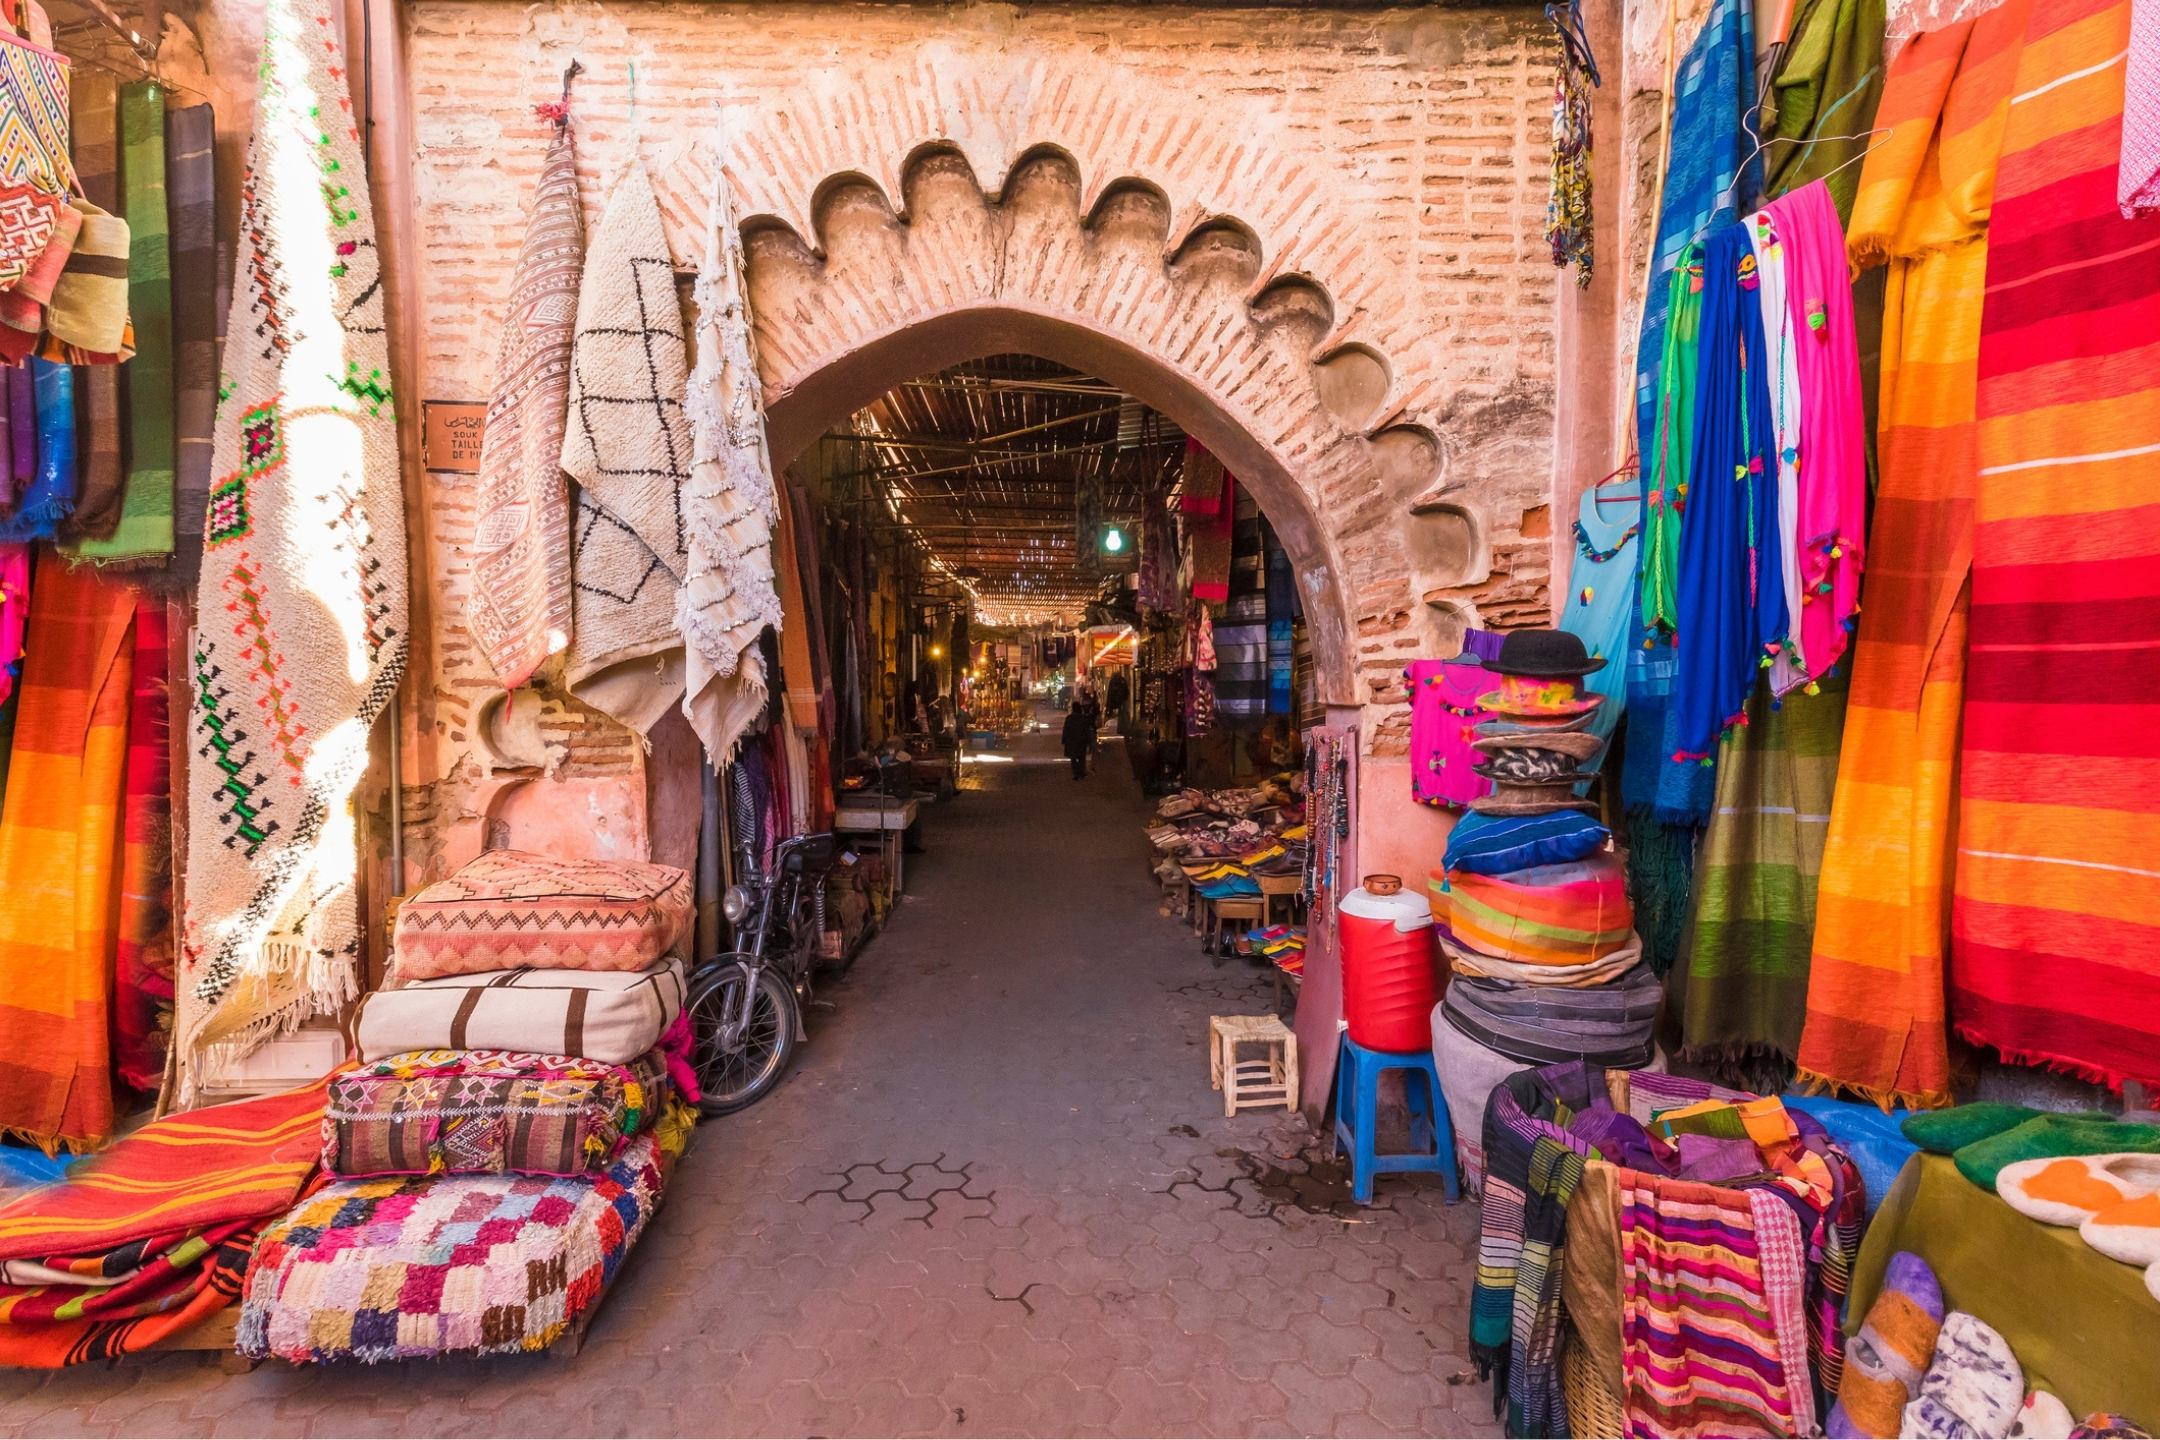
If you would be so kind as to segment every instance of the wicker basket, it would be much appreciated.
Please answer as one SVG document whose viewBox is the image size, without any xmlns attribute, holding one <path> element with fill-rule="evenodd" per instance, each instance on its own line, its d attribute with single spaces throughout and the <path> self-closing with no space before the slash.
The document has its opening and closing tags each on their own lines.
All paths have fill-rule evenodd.
<svg viewBox="0 0 2160 1440">
<path fill-rule="evenodd" d="M 1628 1434 L 1622 1397 L 1613 1394 L 1605 1380 L 1599 1374 L 1593 1358 L 1569 1325 L 1565 1330 L 1560 1366 L 1563 1393 L 1567 1407 L 1570 1433 L 1577 1437 L 1620 1437 Z"/>
</svg>

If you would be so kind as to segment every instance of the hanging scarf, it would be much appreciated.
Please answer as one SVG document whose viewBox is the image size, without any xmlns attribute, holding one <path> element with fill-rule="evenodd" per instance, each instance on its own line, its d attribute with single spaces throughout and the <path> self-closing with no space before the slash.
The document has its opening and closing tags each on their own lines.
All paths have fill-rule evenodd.
<svg viewBox="0 0 2160 1440">
<path fill-rule="evenodd" d="M 756 642 L 763 628 L 782 624 L 771 555 L 777 500 L 766 437 L 764 411 L 742 247 L 724 167 L 716 166 L 706 252 L 697 282 L 697 364 L 685 399 L 693 440 L 693 469 L 685 507 L 689 562 L 676 616 L 686 643 L 685 714 L 716 765 L 732 754 L 744 730 L 764 708 L 767 693 L 764 663 Z M 866 602 L 866 589 L 857 589 L 858 613 Z"/>
<path fill-rule="evenodd" d="M 367 763 L 370 732 L 399 687 L 408 653 L 404 515 L 380 276 L 365 164 L 327 0 L 272 0 L 267 9 L 255 125 L 243 184 L 240 247 L 223 363 L 229 390 L 219 409 L 191 676 L 189 796 L 186 921 L 177 1017 L 182 1103 L 192 1097 L 201 1064 L 241 1056 L 281 1026 L 334 1010 L 357 992 L 361 959 L 352 792 Z"/>
<path fill-rule="evenodd" d="M 563 114 L 545 157 L 510 291 L 508 311 L 495 367 L 474 501 L 477 516 L 468 620 L 475 640 L 505 691 L 522 686 L 542 662 L 568 644 L 572 615 L 568 500 L 562 464 L 572 341 L 584 247 L 571 123 Z"/>
<path fill-rule="evenodd" d="M 2160 210 L 2160 0 L 2132 0 L 2125 89 L 2125 108 L 2119 156 L 2118 201 L 2121 214 L 2127 218 Z"/>
<path fill-rule="evenodd" d="M 1555 80 L 1551 136 L 1551 177 L 1545 235 L 1556 267 L 1576 266 L 1576 283 L 1580 289 L 1592 284 L 1594 263 L 1593 224 L 1591 75 L 1571 41 L 1563 44 Z"/>
<path fill-rule="evenodd" d="M 1847 242 L 1856 264 L 1890 263 L 1880 410 L 1881 479 L 1871 534 L 1867 602 L 1858 637 L 1830 831 L 1823 859 L 1805 1025 L 1798 1060 L 1803 1075 L 1886 1104 L 1942 1105 L 1950 1100 L 1944 1019 L 1944 960 L 1958 728 L 1963 687 L 1968 575 L 1973 547 L 1976 363 L 1995 166 L 2029 0 L 2007 0 L 1994 12 L 1914 39 L 1892 64 L 1877 121 L 1890 130 L 1865 163 Z"/>
<path fill-rule="evenodd" d="M 2041 1063 L 2104 1083 L 2160 1083 L 2160 877 L 2154 870 L 2151 795 L 2120 770 L 2146 764 L 2160 720 L 2160 344 L 2160 217 L 2124 218 L 2114 190 L 2131 19 L 2128 0 L 2075 8 L 2034 3 L 2024 38 L 1987 234 L 1986 295 L 1978 343 L 1978 486 L 1960 784 L 1950 1009 L 1959 1033 L 2022 1063 Z"/>
<path fill-rule="evenodd" d="M 1510 1437 L 1570 1434 L 1557 1361 L 1567 1207 L 1581 1179 L 1592 1146 L 1563 1128 L 1570 1114 L 1589 1107 L 1588 1071 L 1579 1063 L 1511 1074 L 1488 1096 L 1482 1134 L 1486 1162 L 1476 1274 L 1472 1291 L 1470 1351 L 1481 1377 L 1493 1380 L 1495 1415 L 1504 1415 Z"/>
<path fill-rule="evenodd" d="M 1750 723 L 1734 732 L 1719 765 L 1716 809 L 1701 846 L 1683 962 L 1673 973 L 1674 1004 L 1687 1057 L 1722 1067 L 1719 1073 L 1752 1090 L 1778 1090 L 1798 1046 L 1806 998 L 1819 871 L 1827 832 L 1844 716 L 1843 681 L 1831 680 L 1815 695 L 1799 694 L 1777 701 L 1760 688 L 1751 699 Z"/>
<path fill-rule="evenodd" d="M 75 481 L 74 452 L 75 430 L 71 396 L 72 372 L 69 367 L 34 358 L 23 366 L 0 369 L 0 381 L 4 381 L 9 419 L 7 427 L 11 459 L 20 478 L 13 512 L 0 522 L 0 543 L 22 543 L 52 537 L 72 507 Z M 39 440 L 46 442 L 41 454 Z"/>
<path fill-rule="evenodd" d="M 570 375 L 570 412 L 562 449 L 561 466 L 578 484 L 573 554 L 575 628 L 564 672 L 572 694 L 643 735 L 681 700 L 681 637 L 675 627 L 675 608 L 686 560 L 681 491 L 689 476 L 691 439 L 681 400 L 688 372 L 686 338 L 659 207 L 643 164 L 636 161 L 617 183 L 590 244 L 579 294 Z M 809 675 L 789 676 L 794 685 L 810 685 Z"/>
<path fill-rule="evenodd" d="M 123 372 L 128 460 L 117 522 L 107 538 L 83 538 L 70 549 L 84 560 L 129 567 L 162 564 L 173 551 L 175 438 L 172 300 L 166 184 L 165 90 L 154 82 L 125 86 L 120 95 L 121 185 L 129 238 L 128 307 L 134 331 L 135 356 Z M 72 402 L 65 423 L 73 429 Z"/>
<path fill-rule="evenodd" d="M 115 1065 L 121 1080 L 138 1091 L 156 1092 L 163 1078 L 173 1005 L 172 886 L 173 881 L 168 710 L 168 616 L 163 598 L 145 594 L 136 607 L 125 776 L 114 994 Z"/>
<path fill-rule="evenodd" d="M 1658 368 L 1655 448 L 1650 451 L 1651 470 L 1643 499 L 1640 605 L 1643 621 L 1667 642 L 1678 625 L 1679 541 L 1689 482 L 1693 443 L 1702 283 L 1702 244 L 1695 240 L 1684 249 L 1668 281 L 1670 318 L 1663 335 L 1663 353 Z"/>
<path fill-rule="evenodd" d="M 1683 523 L 1679 573 L 1680 624 L 1674 706 L 1680 718 L 1675 762 L 1707 759 L 1724 729 L 1740 721 L 1757 675 L 1786 631 L 1776 530 L 1776 448 L 1764 359 L 1766 351 L 1747 226 L 1729 223 L 1714 231 L 1703 249 L 1705 274 L 1692 486 Z"/>
<path fill-rule="evenodd" d="M 1839 218 L 1849 217 L 1861 170 L 1851 163 L 1866 150 L 1883 86 L 1883 51 L 1886 21 L 1885 0 L 1799 0 L 1774 74 L 1762 100 L 1761 116 L 1766 194 L 1783 196 L 1825 176 Z"/>
<path fill-rule="evenodd" d="M 1788 251 L 1779 232 L 1776 214 L 1761 209 L 1743 220 L 1757 279 L 1755 299 L 1765 346 L 1760 358 L 1769 406 L 1773 450 L 1764 463 L 1774 474 L 1775 537 L 1787 630 L 1770 645 L 1769 679 L 1774 693 L 1782 695 L 1804 684 L 1807 677 L 1795 638 L 1801 614 L 1797 544 L 1799 522 L 1801 393 L 1794 330 L 1788 308 Z"/>
<path fill-rule="evenodd" d="M 1684 447 L 1691 444 L 1693 423 L 1674 430 L 1685 390 L 1668 407 L 1660 387 L 1673 282 L 1684 249 L 1759 188 L 1760 164 L 1749 156 L 1743 123 L 1751 109 L 1754 54 L 1752 5 L 1745 0 L 1715 0 L 1697 39 L 1675 70 L 1670 149 L 1636 358 L 1637 455 L 1655 459 L 1662 433 Z M 1711 766 L 1671 759 L 1679 748 L 1678 713 L 1671 703 L 1679 660 L 1657 630 L 1661 614 L 1646 596 L 1631 627 L 1627 689 L 1629 741 L 1622 776 L 1622 797 L 1636 836 L 1628 858 L 1649 962 L 1662 973 L 1676 953 L 1692 865 L 1693 829 L 1708 819 L 1714 778 Z M 1653 522 L 1650 497 L 1661 490 L 1655 478 L 1644 486 L 1645 567 L 1653 546 L 1677 546 Z M 1677 489 L 1664 489 L 1659 504 L 1678 506 Z M 1663 618 L 1667 636 L 1677 611 Z"/>
<path fill-rule="evenodd" d="M 109 992 L 118 898 L 115 868 L 127 744 L 134 595 L 88 569 L 73 570 L 48 548 L 39 554 L 5 808 L 0 817 L 0 1033 L 0 1131 L 46 1149 L 93 1150 L 111 1135 L 113 1122 Z"/>
<path fill-rule="evenodd" d="M 216 287 L 215 123 L 210 105 L 197 105 L 169 113 L 167 135 L 167 185 L 171 224 L 172 317 L 175 378 L 175 532 L 192 543 L 179 547 L 178 559 L 192 569 L 198 561 L 211 477 L 211 454 L 218 381 Z"/>
</svg>

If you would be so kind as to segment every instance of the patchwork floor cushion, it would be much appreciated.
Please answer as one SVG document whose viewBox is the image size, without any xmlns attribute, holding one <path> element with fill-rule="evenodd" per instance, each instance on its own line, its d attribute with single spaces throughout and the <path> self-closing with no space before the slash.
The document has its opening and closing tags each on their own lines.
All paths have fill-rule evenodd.
<svg viewBox="0 0 2160 1440">
<path fill-rule="evenodd" d="M 369 1065 L 414 1050 L 498 1050 L 577 1057 L 622 1066 L 653 1049 L 682 1008 L 687 983 L 682 963 L 669 957 L 636 972 L 521 969 L 423 980 L 375 992 L 364 998 L 354 1027 L 361 1060 Z"/>
<path fill-rule="evenodd" d="M 399 979 L 413 980 L 524 968 L 641 971 L 670 951 L 686 929 L 694 904 L 688 872 L 671 866 L 632 862 L 565 859 L 500 849 L 483 854 L 449 878 L 426 887 L 399 906 L 394 931 L 394 968 Z"/>
<path fill-rule="evenodd" d="M 604 1166 L 652 1124 L 670 1089 L 662 1053 L 650 1050 L 626 1067 L 581 1058 L 492 1051 L 408 1051 L 333 1077 L 322 1126 L 324 1169 L 334 1177 L 510 1172 L 547 1175 L 579 1175 Z"/>
<path fill-rule="evenodd" d="M 659 1203 L 662 1184 L 657 1141 L 649 1134 L 637 1138 L 604 1172 L 584 1176 L 460 1175 L 343 1180 L 304 1200 L 263 1232 L 247 1273 L 235 1347 L 245 1356 L 302 1363 L 354 1360 L 366 1362 L 534 1351 L 550 1345 L 598 1299 Z"/>
</svg>

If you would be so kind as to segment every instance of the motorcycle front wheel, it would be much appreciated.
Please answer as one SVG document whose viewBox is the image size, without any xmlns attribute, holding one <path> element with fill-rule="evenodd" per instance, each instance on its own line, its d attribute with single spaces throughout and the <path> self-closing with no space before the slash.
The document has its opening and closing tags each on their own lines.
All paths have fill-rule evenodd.
<svg viewBox="0 0 2160 1440">
<path fill-rule="evenodd" d="M 799 1028 L 796 996 L 781 974 L 769 966 L 758 970 L 749 1019 L 735 1048 L 722 1048 L 718 1037 L 740 1008 L 745 974 L 739 966 L 712 969 L 692 984 L 686 1002 L 695 1041 L 695 1062 L 701 1094 L 699 1109 L 707 1117 L 731 1114 L 759 1101 L 775 1087 L 793 1058 Z"/>
</svg>

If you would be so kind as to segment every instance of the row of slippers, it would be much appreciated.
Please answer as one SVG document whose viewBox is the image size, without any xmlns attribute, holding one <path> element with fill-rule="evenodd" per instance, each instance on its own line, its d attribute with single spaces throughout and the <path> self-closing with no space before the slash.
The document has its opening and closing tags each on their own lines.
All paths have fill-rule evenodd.
<svg viewBox="0 0 2160 1440">
<path fill-rule="evenodd" d="M 2017 1211 L 2049 1225 L 2077 1228 L 2082 1239 L 2095 1250 L 2121 1262 L 2146 1268 L 2146 1288 L 2160 1301 L 2160 1154 L 2132 1152 L 2086 1156 L 2056 1157 L 2022 1161 L 2003 1167 L 1997 1178 L 1997 1193 Z"/>
</svg>

